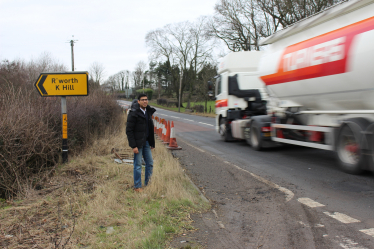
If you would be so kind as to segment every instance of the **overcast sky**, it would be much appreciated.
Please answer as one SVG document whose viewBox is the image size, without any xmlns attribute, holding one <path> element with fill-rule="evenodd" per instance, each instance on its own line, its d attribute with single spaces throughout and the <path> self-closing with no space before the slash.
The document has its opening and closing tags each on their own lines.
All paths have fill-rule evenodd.
<svg viewBox="0 0 374 249">
<path fill-rule="evenodd" d="M 74 34 L 74 40 L 78 40 L 74 46 L 75 66 L 75 71 L 88 71 L 90 64 L 96 61 L 104 65 L 106 74 L 105 78 L 124 69 L 132 71 L 138 61 L 142 60 L 148 63 L 147 48 L 145 44 L 145 36 L 148 31 L 160 28 L 167 24 L 189 20 L 193 21 L 203 15 L 213 15 L 216 0 L 123 0 L 62 0 L 58 1 L 50 0 L 0 0 L 0 60 L 23 59 L 27 61 L 33 58 L 37 59 L 43 52 L 50 52 L 52 57 L 66 65 L 71 70 L 71 48 L 68 42 Z"/>
</svg>

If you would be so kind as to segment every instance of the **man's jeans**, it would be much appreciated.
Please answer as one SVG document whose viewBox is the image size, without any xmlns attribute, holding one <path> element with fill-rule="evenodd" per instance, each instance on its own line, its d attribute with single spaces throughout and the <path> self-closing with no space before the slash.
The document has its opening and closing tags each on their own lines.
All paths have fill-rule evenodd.
<svg viewBox="0 0 374 249">
<path fill-rule="evenodd" d="M 146 164 L 145 167 L 145 186 L 147 186 L 151 177 L 153 170 L 153 162 L 151 150 L 151 149 L 147 140 L 146 145 L 145 144 L 142 148 L 138 148 L 139 153 L 137 154 L 134 153 L 134 188 L 141 188 L 142 186 L 141 178 L 142 162 L 142 158 L 143 156 Z"/>
</svg>

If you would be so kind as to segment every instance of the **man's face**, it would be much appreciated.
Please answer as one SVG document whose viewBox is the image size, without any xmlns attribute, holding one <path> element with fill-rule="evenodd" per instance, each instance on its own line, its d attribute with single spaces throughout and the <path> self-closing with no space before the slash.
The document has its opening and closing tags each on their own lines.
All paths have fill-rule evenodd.
<svg viewBox="0 0 374 249">
<path fill-rule="evenodd" d="M 141 108 L 143 109 L 147 107 L 148 103 L 148 99 L 145 95 L 145 97 L 141 97 L 139 101 L 138 99 L 138 102 Z"/>
</svg>

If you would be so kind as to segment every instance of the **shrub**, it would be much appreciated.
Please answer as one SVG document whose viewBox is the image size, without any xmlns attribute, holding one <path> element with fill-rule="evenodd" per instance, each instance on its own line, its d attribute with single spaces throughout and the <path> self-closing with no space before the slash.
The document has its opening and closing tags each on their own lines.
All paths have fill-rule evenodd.
<svg viewBox="0 0 374 249">
<path fill-rule="evenodd" d="M 167 101 L 168 103 L 167 99 L 166 99 L 161 98 L 157 99 L 157 104 L 160 105 L 167 105 Z"/>
<path fill-rule="evenodd" d="M 147 96 L 149 100 L 151 100 L 153 95 L 154 90 L 153 92 L 153 90 L 149 88 L 145 88 L 144 91 L 144 92 Z M 136 91 L 137 95 L 143 93 L 143 89 L 140 89 Z"/>
<path fill-rule="evenodd" d="M 160 105 L 166 106 L 169 107 L 178 107 L 178 101 L 174 100 L 176 99 L 169 100 L 161 98 L 157 99 L 157 104 Z M 182 103 L 181 102 L 181 107 L 183 107 Z"/>
<path fill-rule="evenodd" d="M 197 112 L 202 112 L 200 113 L 204 112 L 204 106 L 202 105 L 194 105 L 191 109 L 196 111 Z"/>
<path fill-rule="evenodd" d="M 52 171 L 59 160 L 62 142 L 61 133 L 62 128 L 60 98 L 50 98 L 40 97 L 33 85 L 38 75 L 32 67 L 20 61 L 9 62 L 5 61 L 0 64 L 0 156 L 0 198 L 8 198 L 22 192 L 26 187 L 37 187 L 39 182 L 44 180 L 43 175 Z M 91 142 L 95 134 L 101 137 L 108 128 L 117 129 L 120 123 L 122 112 L 115 99 L 98 89 L 91 91 L 87 97 L 67 97 L 68 128 L 68 138 L 69 154 L 78 152 Z"/>
</svg>

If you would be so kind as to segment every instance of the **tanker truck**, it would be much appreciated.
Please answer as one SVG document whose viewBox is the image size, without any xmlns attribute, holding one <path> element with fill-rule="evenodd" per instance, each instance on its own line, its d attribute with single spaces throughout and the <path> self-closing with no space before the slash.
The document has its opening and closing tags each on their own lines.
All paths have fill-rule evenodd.
<svg viewBox="0 0 374 249">
<path fill-rule="evenodd" d="M 358 174 L 365 170 L 374 170 L 374 49 L 374 0 L 352 0 L 337 5 L 322 12 L 299 22 L 261 41 L 260 45 L 268 45 L 267 51 L 262 57 L 259 63 L 259 74 L 269 93 L 268 109 L 272 112 L 266 117 L 254 117 L 251 122 L 249 135 L 253 149 L 262 149 L 262 138 L 270 136 L 272 142 L 290 144 L 332 151 L 336 153 L 341 169 L 349 173 Z"/>
</svg>

